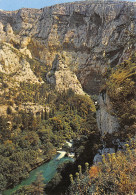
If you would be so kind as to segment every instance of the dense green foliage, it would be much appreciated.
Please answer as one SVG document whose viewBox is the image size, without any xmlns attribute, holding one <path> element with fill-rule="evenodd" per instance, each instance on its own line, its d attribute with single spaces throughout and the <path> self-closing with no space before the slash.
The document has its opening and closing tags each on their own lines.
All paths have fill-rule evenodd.
<svg viewBox="0 0 136 195">
<path fill-rule="evenodd" d="M 0 115 L 0 154 L 1 158 L 0 161 L 1 165 L 0 170 L 0 190 L 10 188 L 19 183 L 24 178 L 28 177 L 30 171 L 41 163 L 50 159 L 56 153 L 56 149 L 62 147 L 66 140 L 79 138 L 83 135 L 88 136 L 96 131 L 95 109 L 94 104 L 88 96 L 84 96 L 76 95 L 71 89 L 66 92 L 60 93 L 62 94 L 57 93 L 53 86 L 47 83 L 46 76 L 49 67 L 42 62 L 36 59 L 31 59 L 21 53 L 15 48 L 9 48 L 18 56 L 20 61 L 25 60 L 31 65 L 31 69 L 38 79 L 40 83 L 31 83 L 31 79 L 24 82 L 15 82 L 14 77 L 18 72 L 9 73 L 11 74 L 0 73 L 0 89 L 1 87 L 0 101 L 1 113 L 6 115 Z M 76 153 L 78 157 L 82 150 L 79 145 Z M 4 67 L 4 63 L 2 60 L 1 62 Z"/>
<path fill-rule="evenodd" d="M 36 195 L 43 195 L 44 193 L 44 187 L 45 187 L 44 183 L 44 179 L 41 174 L 39 174 L 34 182 L 30 185 L 29 185 L 22 187 L 14 192 L 14 193 L 11 194 L 14 195 L 24 195 L 22 194 L 29 195 L 31 194 Z"/>
<path fill-rule="evenodd" d="M 17 107 L 23 103 L 31 102 L 31 103 L 35 104 L 37 103 L 42 105 L 49 101 L 51 98 L 50 96 L 54 97 L 54 92 L 52 87 L 49 85 L 45 83 L 41 84 L 37 83 L 33 84 L 28 82 L 20 82 L 20 86 L 13 87 L 9 87 L 5 85 L 7 84 L 3 82 L 3 92 L 0 96 L 0 104 L 3 105 L 8 105 L 13 106 L 13 105 Z"/>
<path fill-rule="evenodd" d="M 51 100 L 49 112 L 45 109 L 37 116 L 30 112 L 28 113 L 22 110 L 15 113 L 12 113 L 9 106 L 7 116 L 0 116 L 0 138 L 1 136 L 0 145 L 0 174 L 0 182 L 1 190 L 11 187 L 15 185 L 28 176 L 29 171 L 33 169 L 39 163 L 46 161 L 52 157 L 55 153 L 57 148 L 61 147 L 63 143 L 67 140 L 75 138 L 79 138 L 83 135 L 88 136 L 95 133 L 96 127 L 96 121 L 94 117 L 94 106 L 92 101 L 88 96 L 84 96 L 76 95 L 70 90 L 62 94 L 56 95 L 54 99 Z"/>
<path fill-rule="evenodd" d="M 135 135 L 136 122 L 135 124 L 136 118 L 136 54 L 133 54 L 130 58 L 119 65 L 114 69 L 112 71 L 108 79 L 107 78 L 106 88 L 109 96 L 113 105 L 115 112 L 114 114 L 118 117 L 121 131 L 120 132 L 122 137 L 131 136 Z"/>
</svg>

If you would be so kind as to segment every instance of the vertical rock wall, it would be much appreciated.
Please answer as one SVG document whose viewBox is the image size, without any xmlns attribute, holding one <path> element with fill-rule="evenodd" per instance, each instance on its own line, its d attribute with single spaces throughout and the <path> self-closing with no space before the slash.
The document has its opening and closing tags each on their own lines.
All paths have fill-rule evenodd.
<svg viewBox="0 0 136 195">
<path fill-rule="evenodd" d="M 110 102 L 110 100 L 106 92 L 101 92 L 103 93 L 100 93 L 98 101 L 98 108 L 96 116 L 97 116 L 97 120 L 98 128 L 102 134 L 103 136 L 106 133 L 110 133 L 110 134 L 116 131 L 118 131 L 119 127 L 119 124 L 117 119 L 116 116 L 113 115 L 113 111 L 112 106 Z"/>
<path fill-rule="evenodd" d="M 135 47 L 134 41 L 136 32 L 136 3 L 132 2 L 110 1 L 83 1 L 70 3 L 61 4 L 41 9 L 21 9 L 17 11 L 11 12 L 0 11 L 0 21 L 3 26 L 4 31 L 8 22 L 12 28 L 15 35 L 22 37 L 30 37 L 31 41 L 29 42 L 28 47 L 33 57 L 43 62 L 51 69 L 53 61 L 57 55 L 61 56 L 69 69 L 75 73 L 83 88 L 87 93 L 94 94 L 98 94 L 101 84 L 102 79 L 101 75 L 109 65 L 115 66 L 125 58 L 128 53 L 128 56 Z"/>
</svg>

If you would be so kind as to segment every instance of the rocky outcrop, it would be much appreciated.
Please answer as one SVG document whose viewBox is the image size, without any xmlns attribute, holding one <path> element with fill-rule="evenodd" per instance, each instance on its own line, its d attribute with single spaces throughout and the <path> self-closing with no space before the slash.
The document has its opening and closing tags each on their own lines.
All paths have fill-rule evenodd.
<svg viewBox="0 0 136 195">
<path fill-rule="evenodd" d="M 57 55 L 61 56 L 64 60 L 69 70 L 75 73 L 83 88 L 87 92 L 91 94 L 98 94 L 102 79 L 101 76 L 109 64 L 113 66 L 122 61 L 135 48 L 134 39 L 136 31 L 136 22 L 135 24 L 136 12 L 135 3 L 131 2 L 95 1 L 82 1 L 84 2 L 67 3 L 44 8 L 39 10 L 37 9 L 21 9 L 17 11 L 11 12 L 0 11 L 0 22 L 2 23 L 4 31 L 8 23 L 9 23 L 13 30 L 13 34 L 17 35 L 19 40 L 29 37 L 27 48 L 30 51 L 33 58 L 37 58 L 51 68 L 56 56 Z M 9 40 L 14 46 L 18 47 L 17 41 L 13 38 Z"/>
<path fill-rule="evenodd" d="M 98 108 L 96 113 L 97 117 L 97 120 L 98 128 L 103 135 L 107 133 L 112 134 L 114 132 L 118 131 L 119 129 L 119 123 L 116 116 L 114 115 L 114 111 L 111 104 L 110 100 L 106 92 L 104 91 L 100 93 L 98 101 Z"/>
<path fill-rule="evenodd" d="M 102 78 L 105 71 L 109 66 L 113 67 L 127 58 L 136 47 L 135 39 L 136 37 L 136 3 L 134 2 L 91 1 L 80 2 L 61 4 L 40 9 L 22 9 L 12 12 L 8 12 L 0 10 L 0 72 L 4 80 L 3 84 L 0 80 L 0 86 L 7 84 L 12 87 L 19 82 L 28 82 L 41 84 L 46 81 L 54 85 L 59 92 L 71 88 L 78 94 L 84 94 L 84 91 L 92 95 L 94 94 L 98 95 L 100 90 L 101 85 L 105 82 Z M 100 108 L 97 112 L 97 118 L 99 130 L 103 133 L 107 132 L 111 133 L 117 130 L 119 126 L 116 118 L 112 113 L 112 107 L 107 94 L 100 94 L 99 99 L 99 104 Z M 39 69 L 39 64 L 45 67 L 44 74 L 38 74 L 43 69 Z M 1 88 L 0 93 L 4 95 L 4 91 Z M 4 88 L 5 92 L 9 93 L 7 88 Z"/>
<path fill-rule="evenodd" d="M 5 74 L 13 80 L 11 81 L 17 82 L 15 83 L 26 81 L 24 82 L 30 81 L 33 83 L 39 83 L 38 79 L 34 74 L 30 67 L 30 66 L 29 62 L 25 58 L 25 56 L 21 54 L 19 50 L 15 49 L 11 44 L 7 43 L 4 43 L 0 45 L 1 46 L 0 51 L 0 72 Z M 12 82 L 9 84 L 12 85 Z"/>
<path fill-rule="evenodd" d="M 71 89 L 76 93 L 82 95 L 84 95 L 85 94 L 80 83 L 77 78 L 77 77 L 74 72 L 73 73 L 65 63 L 66 62 L 62 60 L 60 56 L 56 55 L 56 57 L 54 61 L 53 62 L 51 71 L 49 72 L 48 73 L 46 76 L 48 82 L 56 86 L 57 91 L 61 92 L 65 91 L 69 89 Z"/>
</svg>

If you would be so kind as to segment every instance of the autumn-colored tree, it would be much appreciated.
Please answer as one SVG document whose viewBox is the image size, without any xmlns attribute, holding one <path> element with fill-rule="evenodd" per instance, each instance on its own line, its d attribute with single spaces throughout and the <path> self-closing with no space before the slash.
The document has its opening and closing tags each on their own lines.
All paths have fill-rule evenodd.
<svg viewBox="0 0 136 195">
<path fill-rule="evenodd" d="M 86 176 L 86 173 L 82 174 L 79 178 L 79 174 L 75 174 L 78 176 L 78 181 L 76 177 L 75 181 L 71 175 L 70 176 L 71 184 L 70 189 L 70 195 L 76 195 L 74 194 L 83 195 L 88 195 L 92 194 L 97 195 L 109 194 L 128 195 L 134 195 L 136 192 L 136 176 L 135 172 L 136 168 L 136 139 L 131 139 L 130 144 L 126 144 L 124 152 L 119 151 L 119 152 L 111 154 L 103 155 L 102 158 L 102 162 L 98 163 L 97 165 L 93 165 L 89 170 L 89 172 Z"/>
</svg>

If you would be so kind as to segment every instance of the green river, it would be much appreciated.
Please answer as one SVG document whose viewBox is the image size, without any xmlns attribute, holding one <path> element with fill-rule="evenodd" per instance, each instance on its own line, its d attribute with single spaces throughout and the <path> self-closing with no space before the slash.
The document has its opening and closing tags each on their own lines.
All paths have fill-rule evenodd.
<svg viewBox="0 0 136 195">
<path fill-rule="evenodd" d="M 7 190 L 3 192 L 2 191 L 2 195 L 10 195 L 16 190 L 23 186 L 28 185 L 29 185 L 33 182 L 34 182 L 38 174 L 38 173 L 42 173 L 42 176 L 43 174 L 45 184 L 47 184 L 54 176 L 57 171 L 58 166 L 62 163 L 66 161 L 73 161 L 73 159 L 66 157 L 61 158 L 60 160 L 56 160 L 57 157 L 53 158 L 55 159 L 48 161 L 50 162 L 45 163 L 42 165 L 31 171 L 29 177 L 21 182 L 20 184 L 16 186 L 12 189 Z"/>
</svg>

